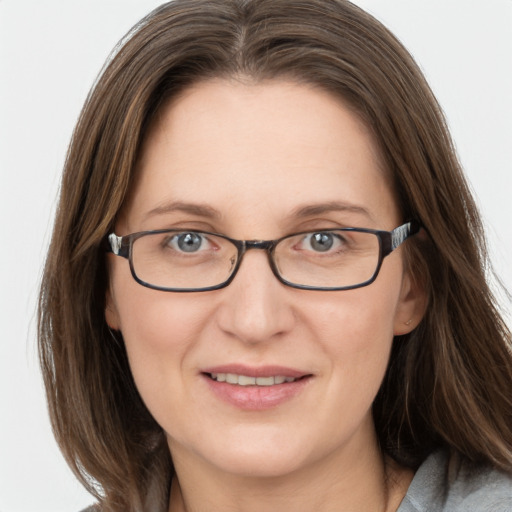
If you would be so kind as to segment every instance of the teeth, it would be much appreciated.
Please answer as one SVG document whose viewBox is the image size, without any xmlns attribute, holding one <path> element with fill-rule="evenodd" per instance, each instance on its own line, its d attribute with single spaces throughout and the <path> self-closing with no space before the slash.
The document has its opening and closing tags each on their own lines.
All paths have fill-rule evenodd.
<svg viewBox="0 0 512 512">
<path fill-rule="evenodd" d="M 251 377 L 240 375 L 237 380 L 233 383 L 238 383 L 239 385 L 246 386 L 251 385 L 255 385 L 257 380 L 255 377 Z"/>
<path fill-rule="evenodd" d="M 226 374 L 226 382 L 230 384 L 238 384 L 238 376 L 234 374 L 228 374 L 230 373 Z"/>
<path fill-rule="evenodd" d="M 287 383 L 295 381 L 297 379 L 290 377 L 279 376 L 261 377 L 255 377 L 226 373 L 212 373 L 211 378 L 219 382 L 225 382 L 242 386 L 271 386 L 277 384 Z"/>
<path fill-rule="evenodd" d="M 272 377 L 260 377 L 256 378 L 256 384 L 260 386 L 270 386 L 275 384 L 275 378 L 271 376 Z"/>
</svg>

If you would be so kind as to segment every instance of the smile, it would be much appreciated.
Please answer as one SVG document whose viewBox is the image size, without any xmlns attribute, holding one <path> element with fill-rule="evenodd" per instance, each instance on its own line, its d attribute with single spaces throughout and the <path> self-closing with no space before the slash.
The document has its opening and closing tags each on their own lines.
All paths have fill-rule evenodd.
<svg viewBox="0 0 512 512">
<path fill-rule="evenodd" d="M 213 395 L 222 401 L 240 410 L 251 411 L 261 411 L 274 408 L 283 404 L 302 394 L 312 381 L 314 375 L 303 370 L 276 365 L 270 365 L 254 367 L 236 363 L 228 364 L 202 369 L 201 373 L 203 380 Z"/>
<path fill-rule="evenodd" d="M 288 377 L 277 375 L 278 376 L 256 377 L 244 375 L 240 375 L 231 373 L 210 373 L 210 378 L 218 382 L 224 382 L 235 385 L 244 386 L 270 386 L 293 382 L 298 379 L 292 377 Z"/>
</svg>

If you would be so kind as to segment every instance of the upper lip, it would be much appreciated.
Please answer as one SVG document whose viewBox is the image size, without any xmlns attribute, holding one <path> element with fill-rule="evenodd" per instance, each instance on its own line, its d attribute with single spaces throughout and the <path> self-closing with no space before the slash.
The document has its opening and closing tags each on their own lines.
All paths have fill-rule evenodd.
<svg viewBox="0 0 512 512">
<path fill-rule="evenodd" d="M 249 366 L 241 364 L 225 364 L 220 366 L 209 367 L 202 370 L 202 373 L 215 374 L 228 374 L 242 375 L 252 377 L 265 377 L 280 376 L 294 378 L 296 379 L 310 374 L 306 372 L 292 368 L 277 365 L 255 366 Z"/>
</svg>

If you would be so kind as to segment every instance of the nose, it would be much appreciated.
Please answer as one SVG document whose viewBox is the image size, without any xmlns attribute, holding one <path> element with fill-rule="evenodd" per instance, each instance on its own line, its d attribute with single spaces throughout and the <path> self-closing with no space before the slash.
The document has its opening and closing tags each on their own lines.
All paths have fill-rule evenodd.
<svg viewBox="0 0 512 512">
<path fill-rule="evenodd" d="M 265 251 L 257 250 L 251 250 L 246 253 L 236 276 L 229 286 L 219 291 L 222 295 L 221 303 L 217 311 L 217 325 L 226 333 L 246 343 L 252 344 L 270 341 L 282 336 L 293 328 L 295 320 L 293 304 L 293 294 L 295 290 L 280 283 L 271 270 Z"/>
</svg>

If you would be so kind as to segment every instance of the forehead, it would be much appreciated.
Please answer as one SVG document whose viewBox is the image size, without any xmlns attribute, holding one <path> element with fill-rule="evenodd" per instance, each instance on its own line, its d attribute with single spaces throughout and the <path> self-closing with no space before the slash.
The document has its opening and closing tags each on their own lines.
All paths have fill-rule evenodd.
<svg viewBox="0 0 512 512">
<path fill-rule="evenodd" d="M 252 221 L 265 217 L 284 218 L 313 205 L 341 203 L 372 211 L 373 221 L 384 214 L 396 214 L 395 201 L 373 139 L 365 125 L 343 102 L 326 92 L 304 84 L 276 81 L 254 84 L 223 80 L 213 80 L 194 85 L 162 108 L 147 135 L 138 161 L 137 176 L 126 212 L 132 229 L 147 229 L 141 224 L 149 211 L 162 210 L 169 203 L 200 204 L 225 217 L 233 216 Z"/>
</svg>

